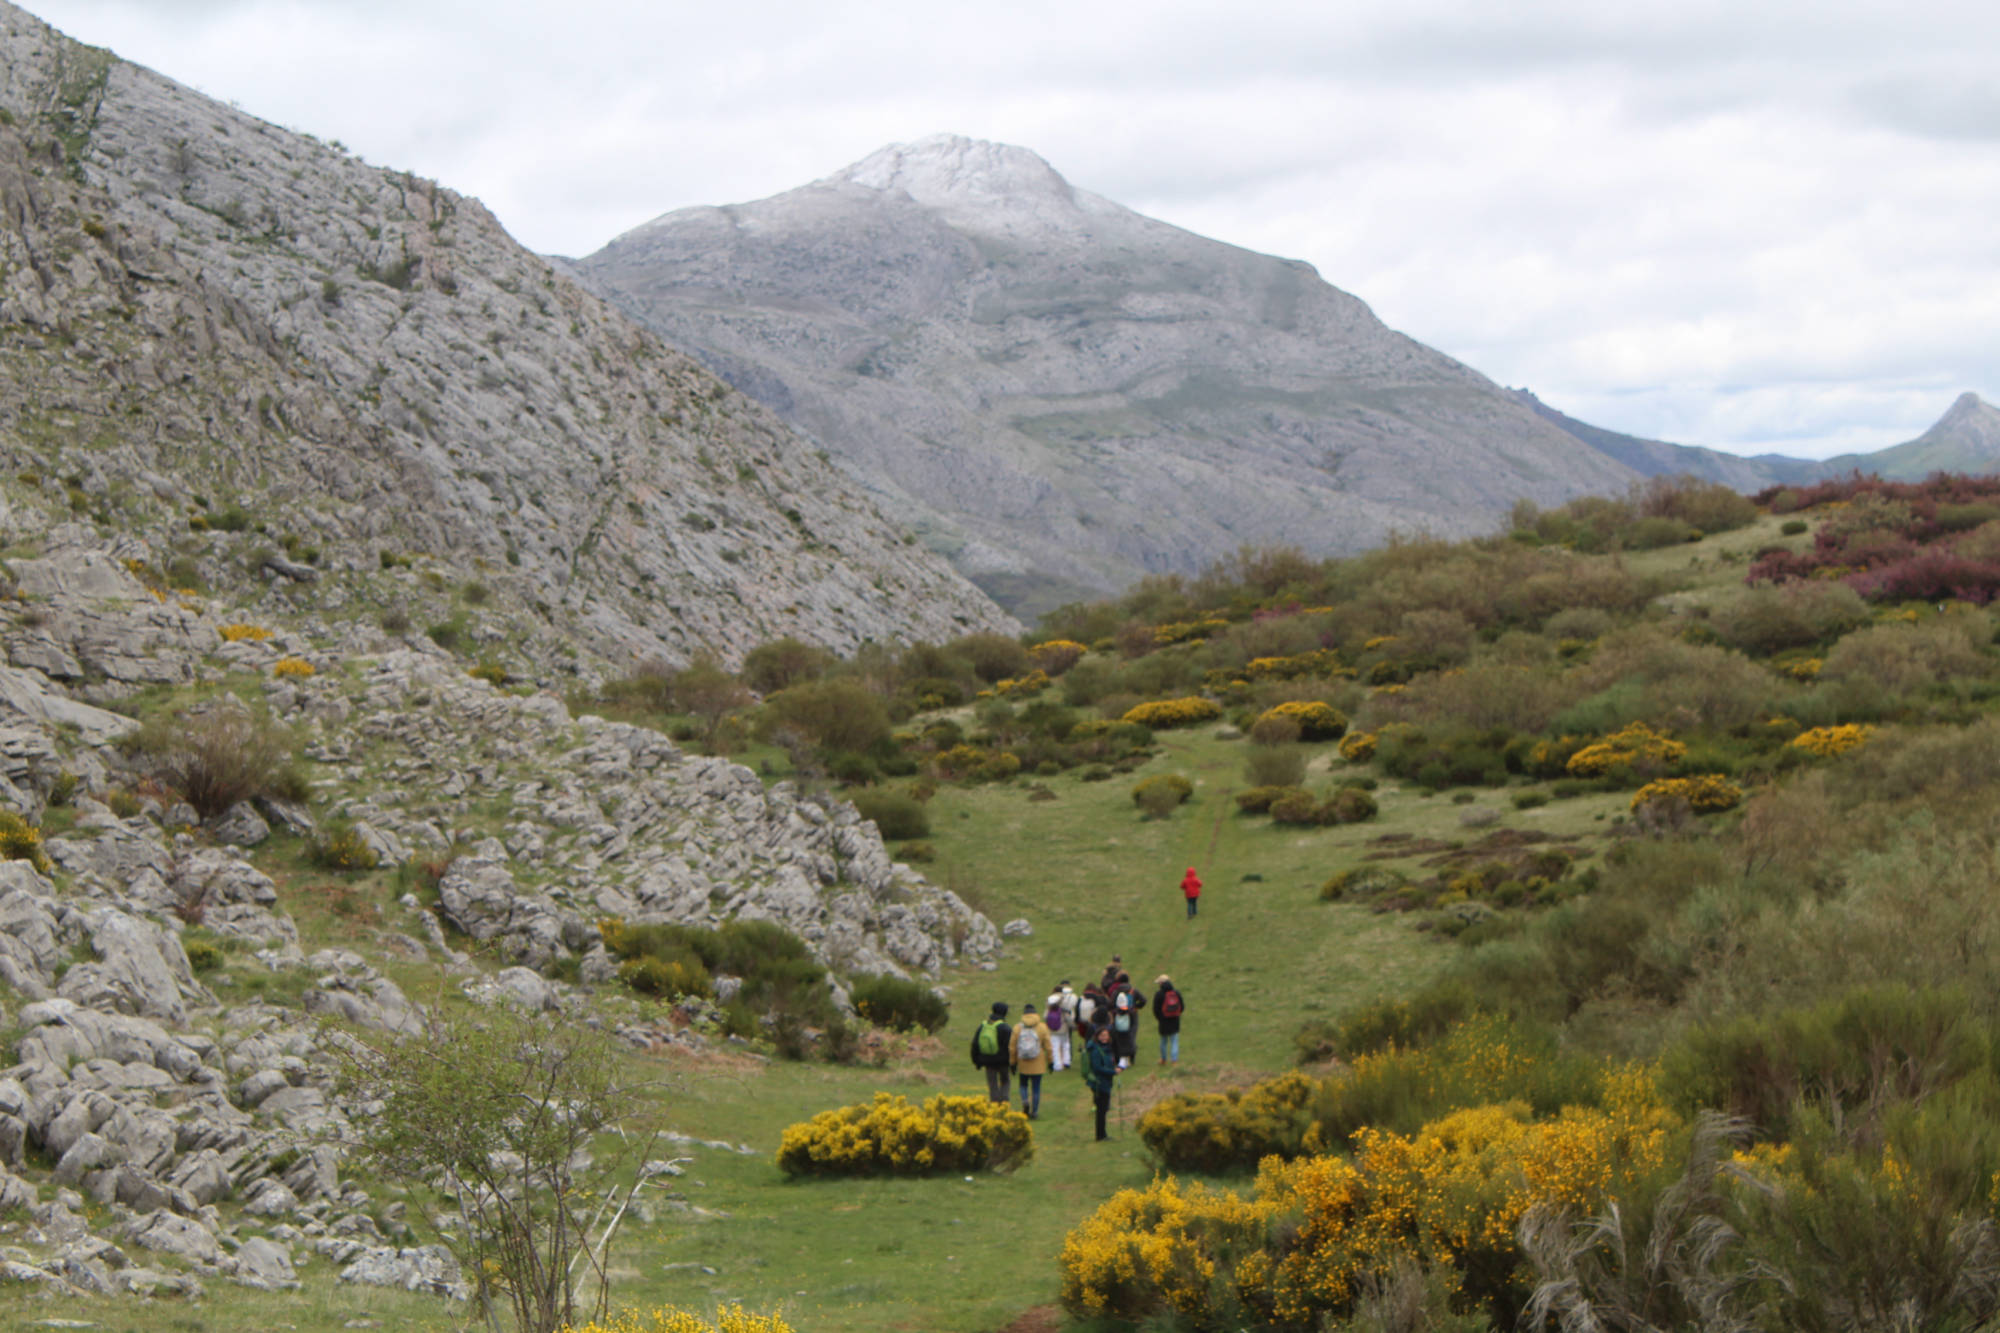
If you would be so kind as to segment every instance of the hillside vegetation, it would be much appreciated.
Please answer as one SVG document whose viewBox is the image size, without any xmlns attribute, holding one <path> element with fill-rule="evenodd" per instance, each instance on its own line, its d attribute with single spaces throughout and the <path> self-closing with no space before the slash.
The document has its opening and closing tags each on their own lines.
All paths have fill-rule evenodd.
<svg viewBox="0 0 2000 1333">
<path fill-rule="evenodd" d="M 477 1256 L 447 1200 L 364 1155 L 371 1093 L 343 1080 L 340 1052 L 520 1008 L 607 1033 L 621 1110 L 594 1139 L 621 1210 L 601 1268 L 610 1310 L 742 1303 L 800 1329 L 1502 1327 L 1537 1319 L 1664 1328 L 1966 1328 L 1992 1317 L 2000 1032 L 1992 981 L 2000 675 L 1987 566 L 2000 488 L 1949 478 L 1913 489 L 1858 483 L 1756 498 L 1683 482 L 1516 516 L 1510 533 L 1470 543 L 1401 542 L 1346 561 L 1251 551 L 1197 579 L 1151 579 L 1115 602 L 1068 606 L 1023 640 L 992 634 L 836 656 L 802 640 L 766 640 L 740 662 L 661 663 L 564 699 L 495 681 L 438 643 L 371 656 L 299 627 L 145 594 L 141 571 L 118 569 L 120 597 L 178 607 L 177 638 L 107 664 L 176 663 L 155 685 L 112 677 L 19 775 L 8 982 L 22 1127 L 8 1188 L 18 1277 L 0 1309 L 151 1328 L 154 1311 L 92 1289 L 182 1293 L 187 1327 L 462 1326 L 466 1305 L 362 1284 L 393 1260 L 392 1281 L 478 1292 L 439 1263 Z M 1093 977 L 1115 951 L 1143 989 L 1168 973 L 1190 998 L 1180 1064 L 1153 1063 L 1148 1026 L 1102 1145 L 1074 1074 L 1050 1075 L 1041 1119 L 974 1117 L 966 1044 L 977 1016 Z M 241 1126 L 217 1187 L 182 1217 L 218 1247 L 173 1251 L 142 1190 L 155 1167 L 70 1156 L 71 1107 L 122 1107 L 92 1135 L 122 1152 L 162 1116 Z M 59 1082 L 46 993 L 139 1013 L 194 1061 L 171 1085 L 97 1053 Z M 83 557 L 65 545 L 15 559 L 15 637 L 78 654 Z M 117 911 L 175 941 L 188 975 L 149 993 L 115 976 Z M 1949 595 L 1902 598 L 1908 568 L 1957 570 Z M 1191 920 L 1174 885 L 1193 864 L 1210 886 Z M 204 1157 L 185 1138 L 170 1179 L 196 1181 Z M 268 1248 L 289 1265 L 258 1291 Z"/>
</svg>

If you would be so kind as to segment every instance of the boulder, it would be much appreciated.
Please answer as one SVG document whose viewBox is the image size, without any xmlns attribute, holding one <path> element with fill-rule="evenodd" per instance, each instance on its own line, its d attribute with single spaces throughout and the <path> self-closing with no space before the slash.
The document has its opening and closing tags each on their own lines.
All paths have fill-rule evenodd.
<svg viewBox="0 0 2000 1333">
<path fill-rule="evenodd" d="M 236 1253 L 234 1280 L 242 1285 L 263 1290 L 290 1290 L 299 1287 L 290 1253 L 287 1249 L 264 1237 L 254 1236 L 242 1242 Z"/>
<path fill-rule="evenodd" d="M 233 805 L 209 824 L 209 830 L 218 841 L 229 845 L 245 847 L 257 846 L 270 836 L 270 827 L 250 802 L 242 801 Z"/>
<path fill-rule="evenodd" d="M 432 1245 L 417 1248 L 373 1247 L 365 1249 L 339 1272 L 339 1281 L 448 1296 L 457 1299 L 467 1299 L 468 1293 L 455 1260 L 442 1245 Z"/>
</svg>

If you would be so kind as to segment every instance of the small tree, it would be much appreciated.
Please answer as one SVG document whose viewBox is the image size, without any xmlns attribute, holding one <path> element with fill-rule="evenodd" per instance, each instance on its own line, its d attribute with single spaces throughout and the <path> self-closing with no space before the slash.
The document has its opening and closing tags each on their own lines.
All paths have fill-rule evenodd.
<svg viewBox="0 0 2000 1333">
<path fill-rule="evenodd" d="M 607 1305 L 605 1263 L 611 1237 L 638 1187 L 632 1184 L 620 1200 L 612 1178 L 627 1161 L 626 1153 L 600 1158 L 594 1152 L 597 1138 L 634 1106 L 636 1089 L 619 1083 L 610 1035 L 568 1022 L 548 1022 L 499 1011 L 450 1020 L 433 1010 L 423 1032 L 378 1049 L 353 1046 L 346 1079 L 348 1092 L 370 1103 L 360 1148 L 363 1158 L 398 1178 L 429 1183 L 462 1219 L 451 1242 L 490 1324 L 497 1329 L 496 1297 L 504 1292 L 521 1333 L 548 1333 L 578 1321 L 578 1266 L 597 1283 L 585 1317 L 602 1316 Z"/>
</svg>

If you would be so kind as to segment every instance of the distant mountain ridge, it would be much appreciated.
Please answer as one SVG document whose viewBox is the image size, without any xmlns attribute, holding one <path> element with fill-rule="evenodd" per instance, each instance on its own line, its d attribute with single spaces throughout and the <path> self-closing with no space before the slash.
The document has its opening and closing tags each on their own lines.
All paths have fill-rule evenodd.
<svg viewBox="0 0 2000 1333">
<path fill-rule="evenodd" d="M 1982 474 L 2000 471 L 2000 412 L 1971 392 L 1962 393 L 1938 422 L 1917 439 L 1869 453 L 1810 460 L 1775 454 L 1740 456 L 1711 449 L 1633 437 L 1582 422 L 1544 404 L 1527 388 L 1507 391 L 1518 402 L 1595 449 L 1645 475 L 1692 475 L 1750 493 L 1774 485 L 1803 484 L 1856 472 L 1875 473 L 1894 481 L 1917 481 L 1938 471 Z"/>
<path fill-rule="evenodd" d="M 1323 282 L 1311 267 L 1194 236 L 1073 186 L 1036 154 L 1012 146 L 944 136 L 888 148 L 812 184 L 751 204 L 683 209 L 643 225 L 576 263 L 576 271 L 638 318 L 806 431 L 968 577 L 1020 614 L 1119 590 L 1148 573 L 1193 573 L 1247 545 L 1292 544 L 1319 556 L 1367 549 L 1398 531 L 1464 536 L 1492 529 L 1517 497 L 1553 504 L 1579 494 L 1624 489 L 1639 474 L 1537 417 L 1475 371 L 1382 325 L 1360 300 Z"/>
</svg>

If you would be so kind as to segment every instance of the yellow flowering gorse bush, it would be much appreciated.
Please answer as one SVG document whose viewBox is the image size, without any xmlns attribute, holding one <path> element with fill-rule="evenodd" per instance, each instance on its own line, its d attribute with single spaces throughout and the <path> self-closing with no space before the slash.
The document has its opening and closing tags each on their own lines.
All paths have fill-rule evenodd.
<svg viewBox="0 0 2000 1333">
<path fill-rule="evenodd" d="M 1034 695 L 1046 690 L 1051 683 L 1051 679 L 1045 671 L 1038 668 L 1027 675 L 1017 679 L 1002 679 L 994 684 L 993 693 L 1002 697 L 1013 695 Z"/>
<path fill-rule="evenodd" d="M 1309 652 L 1285 656 L 1255 658 L 1248 662 L 1240 674 L 1243 679 L 1254 682 L 1269 680 L 1292 680 L 1306 678 L 1328 678 L 1355 675 L 1353 669 L 1343 665 L 1336 651 L 1329 649 L 1320 649 Z"/>
<path fill-rule="evenodd" d="M 1359 1279 L 1407 1259 L 1456 1271 L 1468 1295 L 1480 1300 L 1528 1280 L 1513 1237 L 1521 1216 L 1540 1203 L 1568 1207 L 1582 1214 L 1666 1168 L 1675 1119 L 1646 1094 L 1594 1108 L 1573 1107 L 1537 1123 L 1520 1100 L 1449 1112 L 1407 1135 L 1369 1129 L 1358 1133 L 1352 1159 L 1323 1155 L 1264 1161 L 1249 1197 L 1164 1180 L 1116 1195 L 1067 1237 L 1061 1256 L 1063 1304 L 1076 1315 L 1135 1320 L 1171 1313 L 1187 1318 L 1311 1331 L 1350 1313 Z"/>
<path fill-rule="evenodd" d="M 900 1095 L 877 1093 L 871 1102 L 823 1112 L 783 1131 L 776 1164 L 789 1176 L 826 1175 L 926 1174 L 931 1172 L 1010 1169 L 1032 1157 L 1032 1131 L 1027 1117 L 1011 1107 L 981 1097 L 940 1095 L 916 1105 Z"/>
<path fill-rule="evenodd" d="M 273 631 L 264 627 L 241 622 L 222 625 L 218 630 L 220 637 L 227 642 L 260 642 L 273 638 Z"/>
<path fill-rule="evenodd" d="M 272 666 L 273 677 L 284 678 L 305 678 L 315 675 L 315 668 L 309 661 L 297 656 L 285 656 Z"/>
<path fill-rule="evenodd" d="M 1820 757 L 1830 757 L 1846 753 L 1866 743 L 1875 729 L 1868 725 L 1851 723 L 1835 726 L 1813 728 L 1803 732 L 1788 742 L 1792 747 Z"/>
<path fill-rule="evenodd" d="M 1299 725 L 1300 739 L 1308 741 L 1324 741 L 1339 739 L 1347 729 L 1348 720 L 1344 715 L 1326 703 L 1314 701 L 1287 701 L 1270 708 L 1258 718 L 1259 722 L 1276 718 L 1290 718 Z"/>
<path fill-rule="evenodd" d="M 1027 650 L 1037 668 L 1051 677 L 1060 676 L 1085 655 L 1089 649 L 1083 644 L 1069 639 L 1052 639 L 1031 647 Z"/>
<path fill-rule="evenodd" d="M 1643 785 L 1633 796 L 1630 807 L 1635 810 L 1654 801 L 1684 800 L 1697 813 L 1714 813 L 1732 809 L 1743 800 L 1742 789 L 1719 773 L 1692 777 L 1660 779 Z"/>
<path fill-rule="evenodd" d="M 1150 702 L 1137 705 L 1126 712 L 1121 720 L 1146 726 L 1155 729 L 1166 729 L 1197 724 L 1215 719 L 1221 714 L 1220 706 L 1205 698 L 1191 696 L 1177 699 Z"/>
<path fill-rule="evenodd" d="M 1374 732 L 1355 732 L 1347 734 L 1340 742 L 1339 752 L 1345 760 L 1357 763 L 1367 762 L 1373 758 L 1377 748 L 1378 738 Z"/>
<path fill-rule="evenodd" d="M 1204 618 L 1198 620 L 1165 624 L 1155 627 L 1153 634 L 1155 642 L 1162 645 L 1205 639 L 1216 633 L 1228 628 L 1228 621 L 1217 618 Z"/>
<path fill-rule="evenodd" d="M 1567 773 L 1581 777 L 1600 777 L 1615 769 L 1630 767 L 1645 762 L 1663 768 L 1679 762 L 1685 755 L 1687 746 L 1637 721 L 1624 728 L 1574 752 L 1566 763 Z"/>
</svg>

